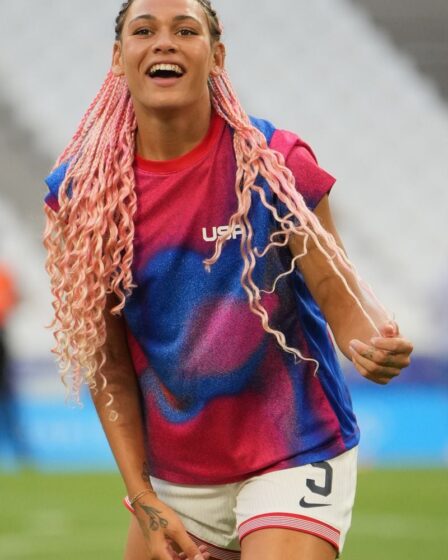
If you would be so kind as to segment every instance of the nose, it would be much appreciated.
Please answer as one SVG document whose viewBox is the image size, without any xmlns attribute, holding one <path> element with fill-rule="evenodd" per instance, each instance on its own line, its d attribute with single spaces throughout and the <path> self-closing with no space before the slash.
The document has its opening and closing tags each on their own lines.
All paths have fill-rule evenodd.
<svg viewBox="0 0 448 560">
<path fill-rule="evenodd" d="M 156 40 L 153 44 L 153 49 L 154 53 L 169 53 L 171 54 L 177 52 L 177 47 L 171 33 L 167 32 L 161 32 L 156 35 Z"/>
</svg>

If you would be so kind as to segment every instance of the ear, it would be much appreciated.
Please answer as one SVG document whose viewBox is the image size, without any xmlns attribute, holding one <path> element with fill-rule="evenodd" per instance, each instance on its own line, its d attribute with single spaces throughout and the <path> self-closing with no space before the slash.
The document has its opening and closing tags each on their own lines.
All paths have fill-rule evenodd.
<svg viewBox="0 0 448 560">
<path fill-rule="evenodd" d="M 113 48 L 112 64 L 111 69 L 115 76 L 120 76 L 124 75 L 124 72 L 122 56 L 122 47 L 120 41 L 115 41 Z"/>
<path fill-rule="evenodd" d="M 224 69 L 225 65 L 226 52 L 224 44 L 219 42 L 214 45 L 213 58 L 213 65 L 210 73 L 212 77 L 213 76 L 217 76 L 221 74 Z"/>
</svg>

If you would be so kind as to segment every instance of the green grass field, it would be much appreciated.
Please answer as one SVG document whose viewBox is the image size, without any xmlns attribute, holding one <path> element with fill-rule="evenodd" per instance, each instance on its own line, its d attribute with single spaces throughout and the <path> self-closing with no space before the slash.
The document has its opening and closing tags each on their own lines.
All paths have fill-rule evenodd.
<svg viewBox="0 0 448 560">
<path fill-rule="evenodd" d="M 122 559 L 122 550 L 129 518 L 127 512 L 120 504 L 123 488 L 119 476 L 111 474 L 50 475 L 28 472 L 15 475 L 0 474 L 0 559 L 5 560 L 117 560 Z M 448 560 L 448 470 L 376 470 L 360 472 L 353 524 L 343 556 L 343 560 Z"/>
</svg>

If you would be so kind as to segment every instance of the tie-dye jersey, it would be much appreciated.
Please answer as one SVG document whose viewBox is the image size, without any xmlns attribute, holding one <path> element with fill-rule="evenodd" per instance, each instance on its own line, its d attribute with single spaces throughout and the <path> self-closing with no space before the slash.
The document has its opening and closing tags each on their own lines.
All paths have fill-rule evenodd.
<svg viewBox="0 0 448 560">
<path fill-rule="evenodd" d="M 216 238 L 225 232 L 230 216 L 236 209 L 235 180 L 236 168 L 231 129 L 215 114 L 208 135 L 196 149 L 181 158 L 164 162 L 152 162 L 136 157 L 135 170 L 138 210 L 136 215 L 133 271 L 136 287 L 125 308 L 129 346 L 142 394 L 150 472 L 155 476 L 175 483 L 194 484 L 219 484 L 238 481 L 255 474 L 329 459 L 355 446 L 360 438 L 349 396 L 324 319 L 298 271 L 280 281 L 274 295 L 263 294 L 262 301 L 269 313 L 271 325 L 285 333 L 287 343 L 320 362 L 318 373 L 314 375 L 314 363 L 306 361 L 296 363 L 261 326 L 260 319 L 251 312 L 240 280 L 242 265 L 238 229 L 225 247 L 222 256 L 208 274 L 202 261 L 213 254 Z M 271 147 L 283 153 L 309 208 L 313 209 L 336 181 L 318 165 L 309 146 L 291 133 L 275 129 L 268 121 L 253 119 L 253 123 L 266 135 Z M 256 283 L 268 291 L 277 276 L 290 266 L 291 258 L 288 248 L 281 248 L 258 260 L 254 273 Z M 272 217 L 255 194 L 249 216 L 254 229 L 254 246 L 264 248 L 274 227 Z M 50 178 L 48 203 L 57 210 L 57 187 Z M 259 177 L 258 182 L 270 200 L 282 211 L 265 182 Z"/>
</svg>

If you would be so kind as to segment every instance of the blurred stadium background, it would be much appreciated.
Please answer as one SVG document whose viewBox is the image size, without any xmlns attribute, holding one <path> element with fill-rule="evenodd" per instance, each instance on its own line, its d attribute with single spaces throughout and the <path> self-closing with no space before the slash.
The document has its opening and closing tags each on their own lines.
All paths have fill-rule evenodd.
<svg viewBox="0 0 448 560">
<path fill-rule="evenodd" d="M 351 258 L 400 323 L 403 332 L 416 343 L 413 367 L 388 388 L 378 388 L 360 378 L 345 364 L 362 433 L 361 471 L 354 525 L 344 557 L 348 559 L 447 559 L 448 445 L 448 237 L 446 232 L 448 160 L 448 0 L 280 0 L 263 3 L 258 0 L 214 0 L 224 23 L 230 73 L 247 111 L 298 133 L 314 147 L 321 164 L 339 179 L 331 197 L 338 224 Z M 64 393 L 50 355 L 51 335 L 44 327 L 51 319 L 50 298 L 41 243 L 43 180 L 102 82 L 110 61 L 114 21 L 120 0 L 0 0 L 0 262 L 6 262 L 14 273 L 21 301 L 7 328 L 17 406 L 17 422 L 24 442 L 23 465 L 18 462 L 0 414 L 0 559 L 73 559 L 81 554 L 87 559 L 120 558 L 127 519 L 118 502 L 123 490 L 87 394 L 84 409 L 64 405 Z"/>
</svg>

